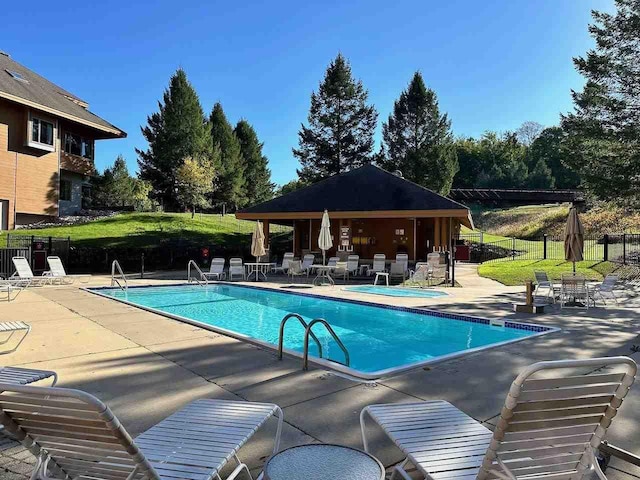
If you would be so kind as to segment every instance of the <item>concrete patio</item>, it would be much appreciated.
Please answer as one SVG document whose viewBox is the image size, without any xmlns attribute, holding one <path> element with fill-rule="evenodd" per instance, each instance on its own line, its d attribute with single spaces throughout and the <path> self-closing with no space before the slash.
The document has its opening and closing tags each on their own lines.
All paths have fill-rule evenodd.
<svg viewBox="0 0 640 480">
<path fill-rule="evenodd" d="M 0 321 L 21 320 L 33 325 L 31 333 L 17 352 L 3 356 L 1 364 L 55 370 L 60 376 L 59 386 L 82 389 L 99 397 L 111 407 L 131 434 L 135 436 L 198 397 L 273 402 L 284 408 L 283 447 L 312 442 L 339 443 L 361 448 L 358 414 L 366 404 L 445 399 L 476 419 L 489 425 L 495 422 L 512 380 L 525 365 L 541 360 L 619 355 L 630 355 L 640 363 L 640 353 L 632 353 L 631 346 L 639 344 L 640 310 L 631 299 L 619 307 L 561 311 L 555 306 L 546 315 L 534 316 L 512 313 L 511 301 L 523 299 L 522 288 L 509 288 L 477 276 L 473 268 L 460 269 L 457 278 L 464 288 L 448 289 L 449 297 L 429 299 L 387 297 L 346 292 L 340 287 L 315 287 L 309 291 L 396 305 L 419 306 L 481 316 L 518 319 L 563 328 L 559 332 L 470 355 L 374 383 L 354 381 L 317 368 L 303 373 L 298 357 L 278 361 L 274 352 L 79 290 L 87 285 L 108 285 L 107 277 L 93 277 L 71 286 L 54 286 L 28 289 L 13 302 L 0 304 Z M 608 433 L 610 442 L 640 455 L 640 385 L 635 385 Z M 28 479 L 33 460 L 31 454 L 10 440 L 0 440 L 0 479 Z M 275 422 L 267 425 L 239 454 L 257 473 L 270 451 Z M 373 451 L 387 467 L 402 459 L 401 453 L 378 433 Z M 614 460 L 607 472 L 609 478 L 640 479 L 640 469 Z M 168 280 L 131 280 L 129 284 L 162 284 Z"/>
</svg>

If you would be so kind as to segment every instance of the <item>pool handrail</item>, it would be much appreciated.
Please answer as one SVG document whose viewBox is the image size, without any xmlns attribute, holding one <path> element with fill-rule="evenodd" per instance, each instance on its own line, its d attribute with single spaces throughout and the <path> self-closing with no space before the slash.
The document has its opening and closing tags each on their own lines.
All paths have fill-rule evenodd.
<svg viewBox="0 0 640 480">
<path fill-rule="evenodd" d="M 322 323 L 331 335 L 343 352 L 345 357 L 345 363 L 342 364 L 350 368 L 350 357 L 347 349 L 328 322 L 322 318 L 316 318 L 311 321 L 306 328 L 304 340 L 303 361 L 303 370 L 308 370 L 308 353 L 309 336 L 313 334 L 311 330 L 314 325 L 318 323 Z M 338 363 L 342 363 L 335 360 L 325 359 Z"/>
<path fill-rule="evenodd" d="M 297 318 L 304 328 L 307 329 L 308 325 L 304 320 L 301 315 L 295 313 L 291 313 L 283 317 L 280 324 L 278 346 L 278 359 L 281 360 L 283 359 L 283 353 L 284 331 L 285 325 L 290 318 Z M 318 347 L 319 352 L 318 356 L 322 359 L 322 347 L 320 342 L 316 335 L 311 331 L 311 335 Z"/>
<path fill-rule="evenodd" d="M 187 280 L 189 284 L 193 280 L 200 285 L 208 285 L 208 279 L 194 260 L 189 260 L 188 267 Z M 200 275 L 200 280 L 196 277 L 191 275 L 191 268 L 192 264 L 195 269 Z"/>
<path fill-rule="evenodd" d="M 112 261 L 111 276 L 111 287 L 117 284 L 120 289 L 126 292 L 128 291 L 128 283 L 125 275 L 117 259 Z M 124 282 L 124 286 L 116 277 L 116 269 L 119 275 Z"/>
</svg>

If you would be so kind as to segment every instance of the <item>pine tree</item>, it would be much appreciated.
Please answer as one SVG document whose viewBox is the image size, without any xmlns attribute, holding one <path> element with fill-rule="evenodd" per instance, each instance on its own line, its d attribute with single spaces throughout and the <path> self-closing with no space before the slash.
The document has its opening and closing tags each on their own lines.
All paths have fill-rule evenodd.
<svg viewBox="0 0 640 480">
<path fill-rule="evenodd" d="M 339 53 L 330 64 L 317 92 L 312 92 L 310 109 L 308 117 L 308 126 L 302 125 L 299 134 L 299 148 L 293 150 L 293 155 L 299 159 L 301 166 L 297 173 L 302 181 L 312 183 L 327 177 L 370 163 L 373 152 L 377 113 L 373 105 L 367 105 L 368 93 L 364 88 L 362 82 L 354 80 L 349 62 Z"/>
<path fill-rule="evenodd" d="M 555 185 L 555 181 L 551 170 L 544 161 L 541 159 L 537 161 L 534 167 L 529 173 L 527 180 L 527 187 L 535 189 L 552 189 Z"/>
<path fill-rule="evenodd" d="M 272 198 L 275 186 L 271 181 L 271 172 L 268 167 L 268 161 L 267 157 L 263 155 L 262 150 L 263 144 L 259 142 L 257 134 L 252 126 L 245 120 L 240 120 L 235 127 L 234 132 L 240 145 L 240 149 L 245 167 L 244 177 L 246 197 L 246 205 L 254 205 L 263 202 Z"/>
<path fill-rule="evenodd" d="M 612 14 L 595 11 L 591 12 L 595 23 L 589 26 L 589 30 L 596 43 L 595 49 L 587 52 L 586 57 L 573 58 L 576 68 L 587 80 L 582 92 L 572 91 L 575 111 L 562 117 L 562 126 L 568 134 L 568 144 L 573 154 L 569 157 L 570 166 L 579 172 L 586 187 L 596 195 L 604 199 L 626 200 L 635 203 L 640 202 L 640 76 L 637 69 L 640 64 L 640 2 L 636 0 L 615 0 L 616 12 Z"/>
<path fill-rule="evenodd" d="M 215 148 L 219 149 L 220 155 L 220 161 L 216 183 L 217 189 L 214 199 L 215 203 L 220 204 L 225 203 L 228 209 L 233 210 L 244 206 L 246 199 L 244 189 L 245 183 L 244 179 L 245 167 L 238 140 L 223 110 L 222 105 L 218 102 L 213 106 L 209 121 L 211 129 L 211 137 Z"/>
<path fill-rule="evenodd" d="M 164 91 L 163 100 L 158 103 L 159 111 L 147 117 L 147 126 L 141 127 L 142 133 L 149 145 L 146 151 L 137 149 L 140 178 L 147 180 L 153 185 L 154 196 L 163 202 L 165 209 L 175 209 L 178 205 L 175 193 L 175 171 L 182 163 L 184 158 L 191 156 L 210 158 L 212 154 L 212 144 L 210 131 L 197 95 L 182 69 L 178 69 L 171 78 L 168 89 Z"/>
<path fill-rule="evenodd" d="M 440 113 L 436 93 L 432 90 L 427 88 L 420 73 L 416 71 L 407 89 L 402 92 L 394 104 L 394 109 L 387 122 L 383 124 L 383 139 L 387 157 L 380 164 L 389 171 L 400 170 L 404 177 L 430 189 L 445 195 L 449 193 L 455 175 L 459 169 L 454 141 L 448 116 Z"/>
</svg>

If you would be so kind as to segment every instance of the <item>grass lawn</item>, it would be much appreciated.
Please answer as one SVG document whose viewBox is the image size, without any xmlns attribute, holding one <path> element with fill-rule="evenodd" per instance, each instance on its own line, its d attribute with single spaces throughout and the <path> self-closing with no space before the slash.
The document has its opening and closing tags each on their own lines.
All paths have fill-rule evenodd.
<svg viewBox="0 0 640 480">
<path fill-rule="evenodd" d="M 489 262 L 478 266 L 478 272 L 481 276 L 492 279 L 509 286 L 522 285 L 528 280 L 534 280 L 534 271 L 545 271 L 552 280 L 560 280 L 563 273 L 568 273 L 572 271 L 572 263 L 561 260 L 504 260 L 502 261 Z M 576 271 L 585 275 L 588 280 L 602 280 L 603 276 L 616 270 L 620 265 L 609 262 L 600 262 L 585 261 L 576 263 Z"/>
<path fill-rule="evenodd" d="M 163 242 L 180 240 L 206 244 L 217 243 L 231 244 L 251 241 L 249 236 L 255 227 L 255 222 L 249 221 L 237 220 L 234 215 L 197 215 L 192 219 L 190 214 L 170 213 L 124 213 L 118 215 L 81 224 L 29 230 L 18 230 L 11 232 L 11 235 L 30 235 L 64 237 L 70 237 L 74 245 L 107 247 L 124 246 L 146 247 L 159 245 Z M 0 247 L 6 244 L 6 233 L 0 239 Z M 286 231 L 285 226 L 279 230 Z"/>
</svg>

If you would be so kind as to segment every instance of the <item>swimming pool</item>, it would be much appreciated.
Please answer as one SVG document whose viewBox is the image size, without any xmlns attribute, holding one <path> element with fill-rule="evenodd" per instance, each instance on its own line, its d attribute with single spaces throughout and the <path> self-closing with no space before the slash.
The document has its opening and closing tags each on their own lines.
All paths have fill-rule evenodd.
<svg viewBox="0 0 640 480">
<path fill-rule="evenodd" d="M 509 322 L 492 325 L 489 320 L 426 310 L 376 305 L 371 303 L 255 287 L 217 283 L 206 286 L 185 284 L 158 286 L 131 287 L 125 292 L 117 288 L 90 288 L 86 290 L 167 316 L 248 341 L 273 348 L 277 347 L 280 323 L 284 316 L 290 313 L 299 313 L 307 322 L 319 317 L 327 320 L 348 349 L 351 361 L 348 367 L 334 362 L 344 362 L 342 351 L 321 324 L 313 329 L 322 344 L 323 358 L 317 358 L 318 349 L 311 341 L 309 349 L 311 360 L 322 365 L 360 378 L 374 379 L 475 351 L 548 333 L 557 329 L 537 325 Z M 303 349 L 304 328 L 295 320 L 287 323 L 284 338 L 285 351 L 299 356 Z"/>
<path fill-rule="evenodd" d="M 397 287 L 377 285 L 356 285 L 358 286 L 347 287 L 343 290 L 362 293 L 395 297 L 435 298 L 449 295 L 448 294 L 440 291 L 428 290 L 413 288 Z"/>
</svg>

